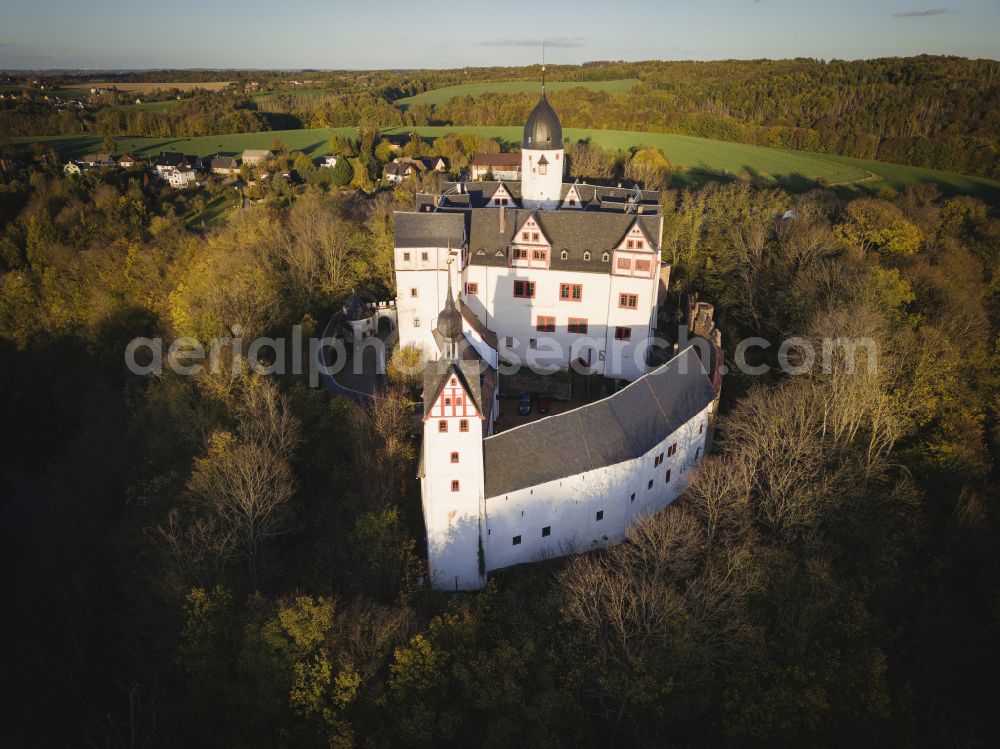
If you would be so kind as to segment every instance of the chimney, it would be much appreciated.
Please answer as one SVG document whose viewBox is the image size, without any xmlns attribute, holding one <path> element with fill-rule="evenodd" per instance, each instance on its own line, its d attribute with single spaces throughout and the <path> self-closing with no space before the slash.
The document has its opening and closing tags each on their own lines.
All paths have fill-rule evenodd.
<svg viewBox="0 0 1000 749">
<path fill-rule="evenodd" d="M 501 204 L 500 209 L 500 232 L 501 234 L 505 233 L 505 206 Z"/>
</svg>

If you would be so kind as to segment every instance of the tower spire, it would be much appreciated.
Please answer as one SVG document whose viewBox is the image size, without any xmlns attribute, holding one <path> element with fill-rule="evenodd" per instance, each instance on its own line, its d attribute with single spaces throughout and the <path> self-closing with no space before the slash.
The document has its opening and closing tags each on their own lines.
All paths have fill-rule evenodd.
<svg viewBox="0 0 1000 749">
<path fill-rule="evenodd" d="M 545 91 L 545 43 L 543 38 L 542 43 L 542 57 L 541 80 L 542 94 L 544 97 Z"/>
</svg>

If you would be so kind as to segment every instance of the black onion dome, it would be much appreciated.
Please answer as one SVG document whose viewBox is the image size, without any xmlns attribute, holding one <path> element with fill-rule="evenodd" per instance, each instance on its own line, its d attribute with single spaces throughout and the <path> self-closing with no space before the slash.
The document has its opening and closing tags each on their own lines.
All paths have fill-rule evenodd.
<svg viewBox="0 0 1000 749">
<path fill-rule="evenodd" d="M 443 338 L 456 340 L 462 336 L 462 321 L 461 314 L 457 308 L 452 297 L 451 291 L 450 278 L 449 279 L 448 291 L 445 306 L 439 315 L 437 323 L 437 329 Z"/>
<path fill-rule="evenodd" d="M 542 150 L 557 149 L 563 149 L 562 130 L 560 121 L 556 113 L 549 104 L 543 92 L 539 101 L 530 114 L 524 128 L 522 148 Z"/>
</svg>

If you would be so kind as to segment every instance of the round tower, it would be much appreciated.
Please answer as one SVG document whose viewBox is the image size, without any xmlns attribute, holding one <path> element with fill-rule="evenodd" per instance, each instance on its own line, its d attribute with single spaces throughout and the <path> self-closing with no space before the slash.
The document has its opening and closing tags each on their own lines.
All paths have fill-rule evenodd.
<svg viewBox="0 0 1000 749">
<path fill-rule="evenodd" d="M 524 127 L 522 145 L 522 180 L 521 191 L 523 207 L 531 209 L 555 210 L 560 203 L 564 161 L 564 150 L 560 120 L 546 98 L 543 85 L 541 98 L 530 114 Z"/>
</svg>

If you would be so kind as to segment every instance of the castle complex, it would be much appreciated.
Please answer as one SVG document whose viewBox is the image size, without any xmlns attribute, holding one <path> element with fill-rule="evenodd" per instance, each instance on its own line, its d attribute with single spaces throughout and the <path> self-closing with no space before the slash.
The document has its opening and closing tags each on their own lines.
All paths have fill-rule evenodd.
<svg viewBox="0 0 1000 749">
<path fill-rule="evenodd" d="M 486 181 L 451 183 L 438 195 L 418 195 L 417 210 L 395 214 L 395 266 L 400 344 L 420 346 L 428 360 L 424 375 L 424 427 L 420 475 L 432 584 L 442 590 L 480 589 L 490 570 L 591 549 L 623 540 L 628 524 L 640 513 L 658 511 L 674 500 L 685 485 L 685 473 L 705 455 L 719 385 L 718 373 L 689 346 L 661 366 L 649 366 L 650 345 L 670 271 L 661 261 L 662 218 L 657 194 L 647 191 L 564 182 L 565 160 L 561 123 L 543 93 L 523 129 L 520 182 Z M 498 433 L 500 371 L 523 365 L 550 371 L 572 369 L 629 383 L 605 399 Z"/>
</svg>

